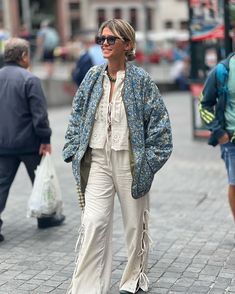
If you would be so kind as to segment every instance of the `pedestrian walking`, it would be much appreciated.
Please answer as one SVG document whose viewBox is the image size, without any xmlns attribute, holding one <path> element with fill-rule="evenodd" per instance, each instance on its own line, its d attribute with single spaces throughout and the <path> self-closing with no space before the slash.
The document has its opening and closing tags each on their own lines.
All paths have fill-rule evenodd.
<svg viewBox="0 0 235 294">
<path fill-rule="evenodd" d="M 72 76 L 73 80 L 76 84 L 79 87 L 83 79 L 90 68 L 95 65 L 100 65 L 104 63 L 105 63 L 105 59 L 103 57 L 101 49 L 99 45 L 95 43 L 95 36 L 93 36 L 93 32 L 86 31 L 88 32 L 82 32 L 82 43 L 84 47 L 84 48 L 76 62 L 75 68 L 72 71 Z"/>
<path fill-rule="evenodd" d="M 4 55 L 5 66 L 0 71 L 0 241 L 4 240 L 1 230 L 2 224 L 2 213 L 6 205 L 9 191 L 21 162 L 25 165 L 31 181 L 33 182 L 35 176 L 34 172 L 41 159 L 42 154 L 51 153 L 51 147 L 50 143 L 51 131 L 49 124 L 46 106 L 46 102 L 39 79 L 27 70 L 30 63 L 29 44 L 26 40 L 18 38 L 13 38 L 6 41 Z M 64 215 L 57 219 L 54 215 L 37 219 L 39 228 L 45 228 L 60 225 L 64 220 Z"/>
<path fill-rule="evenodd" d="M 101 47 L 103 55 L 108 62 L 102 65 L 92 67 L 83 80 L 74 98 L 72 110 L 66 135 L 66 142 L 63 152 L 64 160 L 68 162 L 72 161 L 73 172 L 77 182 L 83 213 L 77 247 L 80 248 L 76 265 L 68 293 L 108 294 L 110 290 L 112 264 L 112 228 L 114 205 L 114 197 L 116 193 L 120 202 L 127 246 L 128 260 L 120 284 L 120 293 L 137 293 L 141 288 L 144 292 L 148 290 L 148 279 L 146 275 L 149 244 L 148 218 L 149 214 L 149 192 L 155 173 L 162 167 L 169 157 L 172 151 L 172 143 L 171 128 L 168 113 L 157 87 L 146 71 L 128 62 L 133 60 L 135 56 L 135 31 L 128 22 L 120 19 L 113 19 L 105 22 L 100 27 L 96 41 Z"/>
<path fill-rule="evenodd" d="M 203 91 L 200 98 L 200 113 L 201 117 L 204 122 L 206 127 L 212 132 L 208 143 L 213 146 L 220 145 L 221 152 L 221 156 L 225 163 L 228 177 L 228 198 L 233 217 L 235 222 L 235 86 L 233 73 L 235 72 L 235 53 L 233 53 L 220 62 L 210 73 L 205 83 Z"/>
<path fill-rule="evenodd" d="M 40 59 L 41 59 L 44 64 L 46 73 L 49 78 L 51 77 L 54 71 L 54 52 L 57 47 L 59 44 L 59 35 L 55 28 L 52 25 L 49 20 L 45 20 L 41 23 L 41 27 L 37 34 L 36 44 L 37 42 L 36 56 Z"/>
<path fill-rule="evenodd" d="M 4 47 L 5 41 L 10 38 L 10 34 L 9 33 L 4 27 L 2 22 L 0 22 L 0 69 L 3 65 L 3 61 Z"/>
</svg>

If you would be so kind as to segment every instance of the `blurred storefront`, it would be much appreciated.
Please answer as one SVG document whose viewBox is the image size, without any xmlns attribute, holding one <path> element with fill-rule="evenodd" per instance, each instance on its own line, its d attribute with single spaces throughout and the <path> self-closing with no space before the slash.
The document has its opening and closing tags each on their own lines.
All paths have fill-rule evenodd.
<svg viewBox="0 0 235 294">
<path fill-rule="evenodd" d="M 201 138 L 208 137 L 210 133 L 206 128 L 203 121 L 201 119 L 199 113 L 199 98 L 204 86 L 204 83 L 208 75 L 218 62 L 234 50 L 232 45 L 235 20 L 235 0 L 188 0 L 189 16 L 190 21 L 189 25 L 190 31 L 190 51 L 191 63 L 190 86 L 192 97 L 192 116 L 193 138 Z"/>
<path fill-rule="evenodd" d="M 167 0 L 163 1 L 155 0 L 49 0 L 0 0 L 0 19 L 6 28 L 10 31 L 12 35 L 17 35 L 23 23 L 33 34 L 38 30 L 42 20 L 47 19 L 52 20 L 61 37 L 62 43 L 65 43 L 71 36 L 75 36 L 80 30 L 95 29 L 105 20 L 109 18 L 123 18 L 130 22 L 137 32 L 159 32 L 163 33 L 169 30 L 175 30 L 179 31 L 184 30 L 187 26 L 187 0 Z"/>
<path fill-rule="evenodd" d="M 33 34 L 35 34 L 39 28 L 42 21 L 46 19 L 51 21 L 59 32 L 63 44 L 69 39 L 71 35 L 76 34 L 80 29 L 80 0 L 55 0 L 51 1 L 45 0 L 0 0 L 0 20 L 4 25 L 5 28 L 8 29 L 12 36 L 17 36 L 19 32 L 22 25 L 26 26 L 29 31 Z"/>
</svg>

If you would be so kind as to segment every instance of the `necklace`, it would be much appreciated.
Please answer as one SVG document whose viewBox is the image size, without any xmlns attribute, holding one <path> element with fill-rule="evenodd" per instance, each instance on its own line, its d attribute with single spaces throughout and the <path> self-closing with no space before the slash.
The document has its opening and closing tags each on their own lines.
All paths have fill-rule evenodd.
<svg viewBox="0 0 235 294">
<path fill-rule="evenodd" d="M 115 83 L 116 82 L 116 78 L 113 78 L 110 74 L 107 68 L 107 75 L 110 81 L 110 82 L 114 82 Z"/>
</svg>

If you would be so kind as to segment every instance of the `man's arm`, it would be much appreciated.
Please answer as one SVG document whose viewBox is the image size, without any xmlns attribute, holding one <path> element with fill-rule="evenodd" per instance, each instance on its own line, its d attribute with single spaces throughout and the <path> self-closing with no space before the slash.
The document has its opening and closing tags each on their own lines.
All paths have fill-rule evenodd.
<svg viewBox="0 0 235 294">
<path fill-rule="evenodd" d="M 158 89 L 153 81 L 149 81 L 148 89 L 145 94 L 146 99 L 145 100 L 145 144 L 147 159 L 150 166 L 154 174 L 163 166 L 170 156 L 173 148 L 172 139 L 171 127 L 168 112 L 163 101 Z"/>
<path fill-rule="evenodd" d="M 224 129 L 223 129 L 215 115 L 215 109 L 217 102 L 218 97 L 217 76 L 216 78 L 217 67 L 215 67 L 209 75 L 205 83 L 204 88 L 199 98 L 199 109 L 200 115 L 205 124 L 206 128 L 210 130 L 212 132 L 216 142 L 213 142 L 212 145 L 216 145 L 216 143 L 219 143 L 220 138 L 222 138 L 226 133 Z M 218 66 L 222 66 L 224 65 L 220 65 Z"/>
</svg>

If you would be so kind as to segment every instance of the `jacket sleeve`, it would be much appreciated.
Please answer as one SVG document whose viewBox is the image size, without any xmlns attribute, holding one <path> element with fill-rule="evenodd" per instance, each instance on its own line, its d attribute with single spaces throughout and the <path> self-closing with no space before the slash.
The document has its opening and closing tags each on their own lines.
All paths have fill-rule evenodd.
<svg viewBox="0 0 235 294">
<path fill-rule="evenodd" d="M 72 106 L 72 110 L 69 119 L 69 121 L 67 129 L 65 136 L 65 143 L 62 154 L 65 162 L 71 162 L 75 154 L 79 147 L 80 143 L 81 122 L 84 118 L 85 120 L 84 113 L 84 105 L 86 100 L 85 96 L 86 97 L 85 93 L 87 92 L 87 87 L 89 88 L 90 84 L 95 81 L 93 81 L 94 74 L 96 71 L 96 66 L 95 66 L 90 69 L 89 70 L 85 76 L 74 97 Z"/>
<path fill-rule="evenodd" d="M 46 100 L 42 89 L 40 80 L 36 77 L 32 77 L 27 80 L 26 85 L 26 91 L 33 123 L 34 130 L 36 134 L 40 139 L 40 142 L 45 144 L 49 144 L 50 142 L 51 132 L 52 134 L 51 129 L 49 125 Z"/>
<path fill-rule="evenodd" d="M 79 146 L 80 142 L 80 122 L 82 118 L 83 102 L 84 104 L 82 85 L 81 86 L 77 91 L 74 97 L 73 102 L 72 109 L 71 113 L 69 117 L 69 121 L 67 129 L 65 136 L 65 143 L 62 154 L 65 162 L 70 162 L 75 154 Z"/>
<path fill-rule="evenodd" d="M 144 110 L 145 134 L 145 146 L 146 156 L 148 163 L 152 170 L 154 174 L 163 166 L 170 156 L 173 148 L 171 127 L 168 113 L 159 91 L 157 87 L 154 82 L 150 79 L 145 96 Z"/>
<path fill-rule="evenodd" d="M 212 133 L 211 139 L 209 143 L 215 146 L 218 142 L 218 140 L 225 132 L 221 126 L 218 120 L 215 115 L 216 103 L 217 105 L 218 97 L 218 91 L 216 75 L 217 67 L 220 66 L 224 66 L 222 65 L 217 65 L 211 72 L 208 77 L 205 83 L 204 88 L 199 98 L 199 109 L 200 115 L 207 129 L 209 129 Z"/>
<path fill-rule="evenodd" d="M 81 122 L 85 117 L 84 111 L 84 107 L 86 99 L 87 90 L 94 81 L 94 73 L 96 73 L 96 66 L 89 69 L 81 83 L 75 95 L 73 100 L 72 109 L 71 113 L 69 117 L 69 121 L 67 129 L 65 136 L 65 143 L 62 154 L 65 162 L 71 162 L 75 154 L 78 149 L 80 144 Z"/>
</svg>

